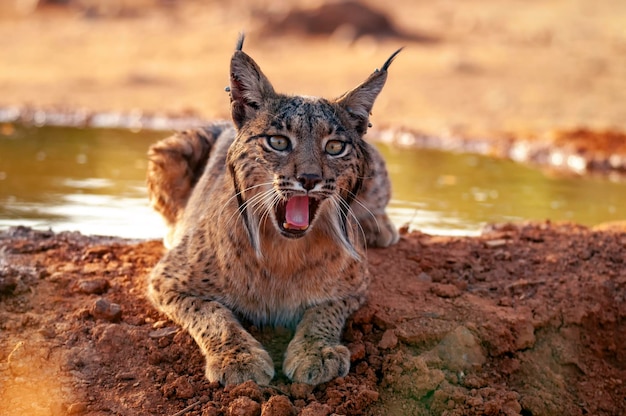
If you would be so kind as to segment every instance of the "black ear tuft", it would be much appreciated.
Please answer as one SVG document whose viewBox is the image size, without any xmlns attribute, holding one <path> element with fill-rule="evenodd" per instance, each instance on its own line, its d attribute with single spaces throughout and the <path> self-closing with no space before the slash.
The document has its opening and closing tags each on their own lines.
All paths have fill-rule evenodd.
<svg viewBox="0 0 626 416">
<path fill-rule="evenodd" d="M 388 68 L 395 58 L 404 48 L 400 48 L 388 58 L 380 69 L 376 69 L 365 81 L 354 89 L 346 93 L 337 99 L 338 104 L 342 106 L 349 114 L 354 128 L 360 135 L 364 135 L 370 126 L 369 119 L 375 100 L 381 91 L 387 79 Z"/>
<path fill-rule="evenodd" d="M 239 34 L 239 35 L 236 46 L 236 51 L 242 51 L 243 46 L 245 38 L 245 34 L 243 32 Z"/>
<path fill-rule="evenodd" d="M 387 71 L 389 67 L 396 57 L 404 48 L 405 47 L 401 47 L 392 54 L 386 61 L 383 65 L 381 69 L 381 71 Z M 243 43 L 243 38 L 242 41 Z"/>
<path fill-rule="evenodd" d="M 242 51 L 244 39 L 243 33 L 239 38 L 236 46 L 236 50 L 231 59 L 230 72 L 230 84 L 231 112 L 234 123 L 238 129 L 251 118 L 262 105 L 265 100 L 275 95 L 273 87 L 254 60 Z"/>
</svg>

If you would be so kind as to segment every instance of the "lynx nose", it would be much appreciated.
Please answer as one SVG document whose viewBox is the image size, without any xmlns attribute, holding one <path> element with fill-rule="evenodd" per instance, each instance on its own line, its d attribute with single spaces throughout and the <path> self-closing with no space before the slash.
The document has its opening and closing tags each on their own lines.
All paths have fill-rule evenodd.
<svg viewBox="0 0 626 416">
<path fill-rule="evenodd" d="M 297 180 L 301 183 L 304 189 L 308 191 L 314 188 L 316 184 L 321 183 L 322 179 L 319 175 L 315 174 L 301 174 L 297 176 Z"/>
</svg>

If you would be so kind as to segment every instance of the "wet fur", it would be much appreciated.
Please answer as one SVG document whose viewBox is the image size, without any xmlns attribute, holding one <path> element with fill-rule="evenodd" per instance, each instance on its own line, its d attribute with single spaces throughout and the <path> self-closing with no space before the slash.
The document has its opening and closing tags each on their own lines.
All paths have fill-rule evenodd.
<svg viewBox="0 0 626 416">
<path fill-rule="evenodd" d="M 369 125 L 369 116 L 375 99 L 385 83 L 388 67 L 395 54 L 363 83 L 335 100 L 278 94 L 255 62 L 242 51 L 243 37 L 232 58 L 230 92 L 233 123 L 217 123 L 204 128 L 180 133 L 155 144 L 149 150 L 148 188 L 153 207 L 162 214 L 170 230 L 165 240 L 169 250 L 151 273 L 148 294 L 155 306 L 188 331 L 199 345 L 207 360 L 206 375 L 209 380 L 231 385 L 251 379 L 261 384 L 268 384 L 274 374 L 274 366 L 267 352 L 240 324 L 240 318 L 259 325 L 282 325 L 295 327 L 295 334 L 286 351 L 283 372 L 294 381 L 317 384 L 348 373 L 350 352 L 339 343 L 345 320 L 365 299 L 369 278 L 365 257 L 365 246 L 387 246 L 396 242 L 399 236 L 384 211 L 390 197 L 390 186 L 384 162 L 378 152 L 362 139 Z M 278 202 L 303 193 L 320 200 L 317 214 L 307 230 L 292 238 L 281 232 L 275 212 Z M 331 156 L 323 149 L 327 140 L 346 141 L 349 151 L 340 157 Z M 267 146 L 268 136 L 288 137 L 291 147 L 290 151 L 279 152 Z M 320 181 L 308 191 L 301 184 L 307 175 Z"/>
</svg>

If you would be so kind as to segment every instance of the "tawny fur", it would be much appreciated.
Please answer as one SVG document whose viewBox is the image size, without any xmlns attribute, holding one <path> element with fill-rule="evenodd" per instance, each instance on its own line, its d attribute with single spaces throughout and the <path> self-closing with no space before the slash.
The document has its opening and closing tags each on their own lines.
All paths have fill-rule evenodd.
<svg viewBox="0 0 626 416">
<path fill-rule="evenodd" d="M 385 247 L 396 242 L 399 236 L 384 211 L 390 197 L 390 186 L 383 159 L 377 151 L 363 140 L 373 103 L 385 82 L 391 58 L 362 84 L 335 100 L 277 94 L 256 63 L 241 50 L 242 39 L 231 61 L 231 110 L 234 124 L 220 123 L 175 135 L 153 145 L 149 152 L 148 187 L 152 206 L 162 214 L 170 229 L 166 241 L 169 250 L 151 273 L 148 294 L 154 305 L 191 334 L 206 357 L 206 375 L 209 380 L 233 385 L 250 379 L 262 384 L 268 384 L 274 374 L 274 364 L 265 350 L 240 324 L 241 318 L 258 325 L 282 325 L 295 327 L 295 334 L 286 351 L 283 372 L 294 381 L 317 384 L 348 373 L 350 360 L 349 351 L 339 343 L 345 321 L 364 301 L 369 281 L 365 258 L 365 245 Z M 312 220 L 305 230 L 284 229 L 285 202 L 297 195 L 309 197 Z M 285 139 L 289 146 L 284 149 L 274 148 L 270 138 Z"/>
</svg>

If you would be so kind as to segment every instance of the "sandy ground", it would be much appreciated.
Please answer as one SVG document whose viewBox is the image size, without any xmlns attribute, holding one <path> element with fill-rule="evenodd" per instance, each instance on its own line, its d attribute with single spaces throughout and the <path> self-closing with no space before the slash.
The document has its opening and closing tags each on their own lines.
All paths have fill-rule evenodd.
<svg viewBox="0 0 626 416">
<path fill-rule="evenodd" d="M 0 415 L 114 414 L 195 415 L 360 415 L 617 415 L 626 413 L 626 267 L 626 229 L 618 226 L 592 230 L 574 225 L 544 224 L 499 225 L 477 238 L 434 237 L 419 233 L 407 234 L 395 248 L 368 252 L 373 281 L 369 303 L 351 319 L 343 338 L 353 352 L 350 375 L 315 388 L 290 383 L 280 373 L 269 388 L 248 383 L 227 390 L 203 380 L 203 360 L 192 339 L 149 306 L 144 298 L 145 276 L 164 251 L 159 242 L 133 242 L 71 234 L 42 233 L 20 228 L 0 233 Z M 67 110 L 152 112 L 162 114 L 196 114 L 203 118 L 227 118 L 227 65 L 239 30 L 249 32 L 246 48 L 281 91 L 334 96 L 359 83 L 401 44 L 407 47 L 391 68 L 389 81 L 374 110 L 374 125 L 411 128 L 444 137 L 450 131 L 496 139 L 494 146 L 510 143 L 494 132 L 511 131 L 521 134 L 585 127 L 583 135 L 552 134 L 551 138 L 584 147 L 590 138 L 604 137 L 605 160 L 623 151 L 626 116 L 626 3 L 619 1 L 554 0 L 549 2 L 478 0 L 470 2 L 393 2 L 387 12 L 397 26 L 394 36 L 356 36 L 360 30 L 344 26 L 329 35 L 299 34 L 307 19 L 294 26 L 280 20 L 285 11 L 271 2 L 77 0 L 71 7 L 49 6 L 18 16 L 3 2 L 0 38 L 3 62 L 0 66 L 0 107 L 17 106 Z M 253 330 L 279 361 L 289 334 L 286 330 Z"/>
</svg>

